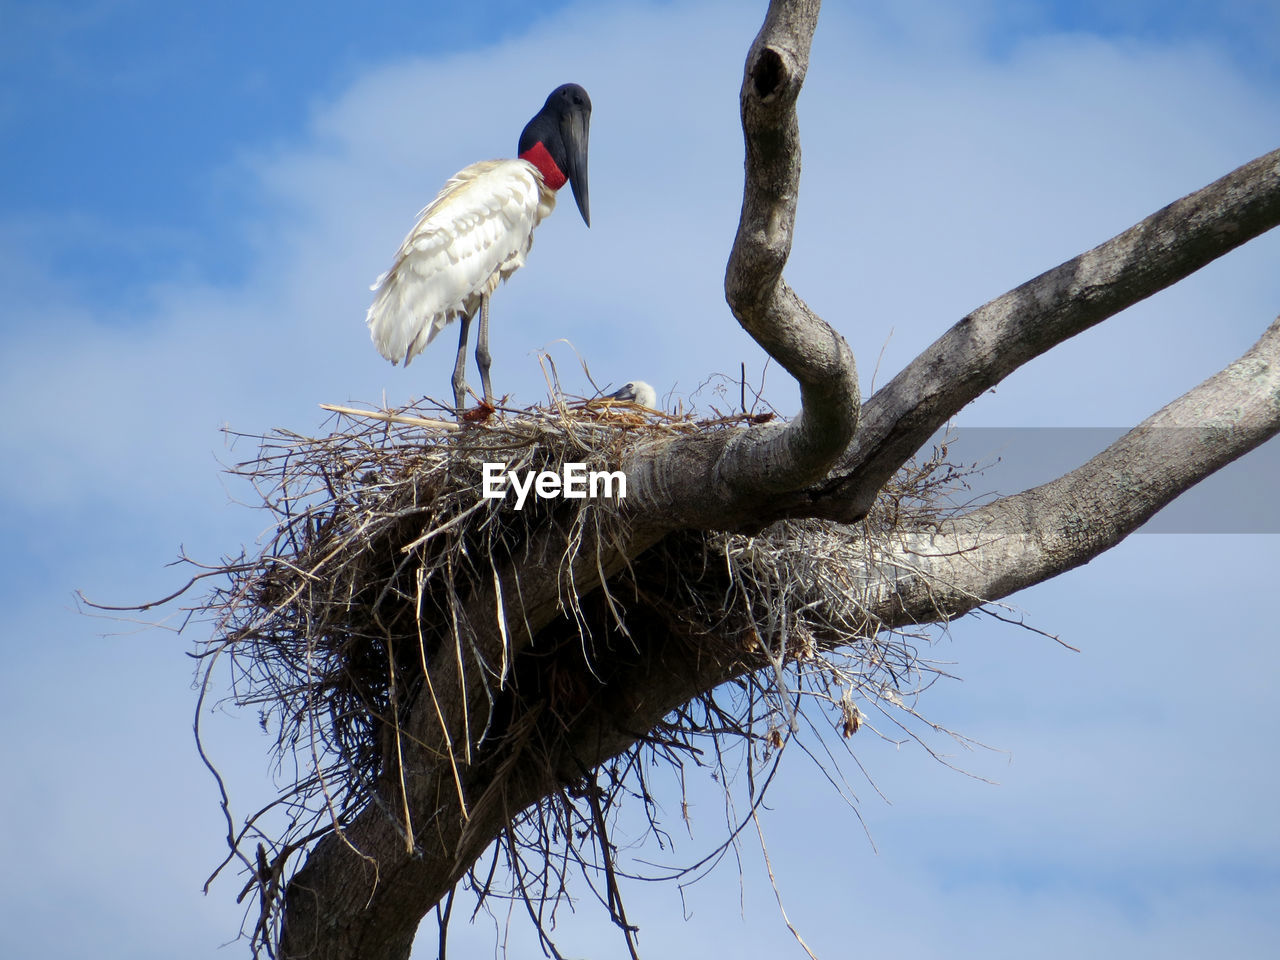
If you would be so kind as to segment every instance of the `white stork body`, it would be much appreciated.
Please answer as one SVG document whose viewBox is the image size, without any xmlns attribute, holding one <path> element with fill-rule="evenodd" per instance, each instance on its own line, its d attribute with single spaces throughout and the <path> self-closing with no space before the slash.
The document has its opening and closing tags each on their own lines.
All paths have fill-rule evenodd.
<svg viewBox="0 0 1280 960">
<path fill-rule="evenodd" d="M 460 315 L 473 316 L 481 301 L 523 264 L 532 244 L 534 228 L 554 209 L 556 192 L 547 187 L 539 170 L 526 160 L 487 160 L 468 166 L 454 176 L 422 212 L 403 243 L 390 270 L 379 276 L 371 288 L 376 295 L 366 317 L 372 338 L 382 356 L 394 363 L 409 363 L 449 323 Z"/>
<path fill-rule="evenodd" d="M 587 162 L 588 133 L 591 105 L 587 92 L 577 84 L 565 84 L 554 90 L 520 135 L 517 159 L 484 161 L 470 165 L 451 178 L 436 198 L 425 208 L 401 246 L 390 269 L 371 285 L 375 295 L 366 317 L 371 337 L 382 356 L 394 364 L 411 362 L 449 322 L 460 317 L 459 347 L 452 380 L 456 409 L 461 417 L 466 397 L 465 354 L 470 323 L 479 310 L 480 320 L 476 354 L 486 404 L 490 402 L 489 298 L 496 287 L 524 264 L 537 225 L 554 209 L 556 192 L 569 182 L 584 222 L 590 226 Z"/>
</svg>

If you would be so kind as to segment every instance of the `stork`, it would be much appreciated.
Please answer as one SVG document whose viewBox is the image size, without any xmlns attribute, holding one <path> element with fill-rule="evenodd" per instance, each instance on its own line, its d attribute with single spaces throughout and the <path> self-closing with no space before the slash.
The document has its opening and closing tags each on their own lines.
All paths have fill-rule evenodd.
<svg viewBox="0 0 1280 960">
<path fill-rule="evenodd" d="M 607 396 L 607 399 L 614 399 L 633 402 L 647 408 L 656 409 L 657 397 L 655 389 L 645 381 L 630 381 L 617 391 Z"/>
<path fill-rule="evenodd" d="M 557 191 L 568 181 L 585 224 L 590 227 L 587 161 L 591 102 L 584 88 L 574 83 L 557 87 L 525 127 L 518 142 L 518 159 L 481 161 L 459 171 L 424 210 L 402 244 L 391 268 L 372 284 L 375 297 L 366 317 L 372 339 L 384 359 L 408 365 L 454 317 L 460 318 L 460 339 L 452 380 L 456 409 L 460 415 L 466 403 L 465 356 L 470 325 L 478 309 L 480 322 L 475 354 L 485 401 L 490 403 L 489 297 L 499 284 L 522 266 L 531 247 L 535 226 L 554 209 Z"/>
</svg>

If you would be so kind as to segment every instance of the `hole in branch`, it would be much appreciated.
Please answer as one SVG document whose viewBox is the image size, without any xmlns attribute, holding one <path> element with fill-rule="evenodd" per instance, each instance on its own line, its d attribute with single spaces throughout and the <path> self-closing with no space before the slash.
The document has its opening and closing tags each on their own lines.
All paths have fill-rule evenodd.
<svg viewBox="0 0 1280 960">
<path fill-rule="evenodd" d="M 785 71 L 783 60 L 781 56 L 775 49 L 765 47 L 756 59 L 751 72 L 751 77 L 756 93 L 762 100 L 766 100 L 778 92 L 784 81 Z"/>
</svg>

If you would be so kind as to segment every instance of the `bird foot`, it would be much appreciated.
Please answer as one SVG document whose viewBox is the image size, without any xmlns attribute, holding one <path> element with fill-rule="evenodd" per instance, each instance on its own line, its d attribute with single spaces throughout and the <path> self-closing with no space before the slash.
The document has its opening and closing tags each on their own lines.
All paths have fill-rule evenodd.
<svg viewBox="0 0 1280 960">
<path fill-rule="evenodd" d="M 458 419 L 462 422 L 471 424 L 486 422 L 496 411 L 496 407 L 486 400 L 480 400 L 475 407 L 469 410 L 459 412 Z"/>
</svg>

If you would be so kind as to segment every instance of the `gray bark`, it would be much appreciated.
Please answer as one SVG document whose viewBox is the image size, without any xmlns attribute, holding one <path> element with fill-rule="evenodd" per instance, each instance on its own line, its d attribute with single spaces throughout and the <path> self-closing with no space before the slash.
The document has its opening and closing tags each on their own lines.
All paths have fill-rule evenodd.
<svg viewBox="0 0 1280 960">
<path fill-rule="evenodd" d="M 1080 565 L 1117 544 L 1185 490 L 1280 432 L 1280 321 L 1276 319 L 1246 354 L 1212 377 L 1152 415 L 1091 460 L 1054 481 L 1000 500 L 929 530 L 903 532 L 875 575 L 883 595 L 877 611 L 892 626 L 952 617 Z"/>
</svg>

